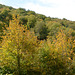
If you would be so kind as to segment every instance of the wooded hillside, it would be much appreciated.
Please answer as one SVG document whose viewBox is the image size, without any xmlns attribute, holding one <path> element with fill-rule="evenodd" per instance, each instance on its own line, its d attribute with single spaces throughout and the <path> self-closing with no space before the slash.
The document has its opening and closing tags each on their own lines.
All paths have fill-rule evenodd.
<svg viewBox="0 0 75 75">
<path fill-rule="evenodd" d="M 23 75 L 74 75 L 75 73 L 75 21 L 70 21 L 64 18 L 62 19 L 55 18 L 49 17 L 47 17 L 44 15 L 36 13 L 34 11 L 23 9 L 25 8 L 20 8 L 16 9 L 12 7 L 8 6 L 7 6 L 0 4 L 0 74 L 3 75 Z"/>
</svg>

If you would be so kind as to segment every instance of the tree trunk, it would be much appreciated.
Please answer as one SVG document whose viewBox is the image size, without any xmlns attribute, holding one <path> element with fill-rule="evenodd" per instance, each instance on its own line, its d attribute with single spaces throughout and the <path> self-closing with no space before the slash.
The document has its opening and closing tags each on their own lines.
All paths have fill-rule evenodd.
<svg viewBox="0 0 75 75">
<path fill-rule="evenodd" d="M 17 62 L 18 66 L 17 67 L 18 71 L 18 75 L 21 75 L 20 68 L 20 59 L 19 48 L 17 51 L 18 55 L 17 53 Z"/>
</svg>

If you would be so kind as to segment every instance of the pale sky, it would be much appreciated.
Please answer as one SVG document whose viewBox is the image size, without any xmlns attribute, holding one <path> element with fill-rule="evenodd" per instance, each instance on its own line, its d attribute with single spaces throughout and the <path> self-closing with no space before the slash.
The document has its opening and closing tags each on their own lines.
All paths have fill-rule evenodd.
<svg viewBox="0 0 75 75">
<path fill-rule="evenodd" d="M 75 21 L 75 0 L 0 0 L 0 4 L 2 4 L 14 7 L 15 8 L 20 8 L 18 7 L 25 8 L 27 10 L 28 9 L 36 12 L 37 13 L 52 17 L 56 18 L 60 18 L 61 19 L 65 18 L 69 20 Z"/>
</svg>

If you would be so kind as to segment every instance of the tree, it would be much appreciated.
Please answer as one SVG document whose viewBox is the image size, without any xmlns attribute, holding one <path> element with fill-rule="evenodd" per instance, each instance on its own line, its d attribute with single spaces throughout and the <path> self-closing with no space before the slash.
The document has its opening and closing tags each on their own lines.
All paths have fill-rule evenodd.
<svg viewBox="0 0 75 75">
<path fill-rule="evenodd" d="M 48 40 L 47 38 L 47 42 L 46 40 L 42 45 L 42 47 L 40 51 L 39 62 L 40 60 L 40 70 L 41 68 L 40 72 L 41 71 L 43 75 L 51 75 L 49 74 L 54 75 L 66 75 L 67 74 L 72 75 L 72 71 L 73 73 L 72 68 L 72 64 L 73 60 L 71 59 L 71 55 L 73 51 L 73 49 L 75 46 L 75 45 L 72 41 L 72 39 L 70 36 L 68 39 L 66 35 L 65 35 L 63 30 L 62 29 L 59 33 L 58 31 L 58 35 L 57 33 L 55 40 L 54 38 L 52 43 L 49 38 Z"/>
<path fill-rule="evenodd" d="M 20 24 L 25 25 L 27 25 L 28 19 L 23 16 L 22 16 L 18 19 L 20 19 Z"/>
<path fill-rule="evenodd" d="M 9 67 L 9 69 L 16 71 L 14 73 L 19 75 L 23 75 L 21 74 L 26 72 L 23 72 L 27 70 L 27 68 L 26 66 L 28 65 L 28 66 L 32 64 L 33 64 L 33 59 L 36 57 L 34 57 L 37 52 L 38 47 L 37 49 L 38 45 L 39 47 L 39 41 L 38 41 L 36 36 L 35 36 L 33 32 L 32 33 L 28 30 L 26 29 L 28 28 L 22 25 L 19 25 L 19 20 L 14 17 L 12 21 L 11 20 L 8 28 L 7 26 L 5 31 L 4 29 L 4 35 L 6 36 L 2 36 L 3 40 L 1 44 L 0 53 L 0 60 L 1 58 L 0 62 L 0 66 L 6 67 L 4 66 Z"/>
<path fill-rule="evenodd" d="M 45 20 L 46 16 L 41 14 L 37 14 L 37 18 L 44 20 Z"/>
<path fill-rule="evenodd" d="M 34 15 L 29 15 L 31 16 L 26 16 L 26 17 L 28 20 L 27 24 L 28 28 L 33 28 L 35 26 L 36 18 Z"/>
<path fill-rule="evenodd" d="M 36 24 L 35 28 L 34 26 L 34 31 L 37 36 L 39 40 L 47 39 L 48 32 L 47 28 L 48 29 L 43 21 L 39 21 L 41 22 L 37 21 Z"/>
<path fill-rule="evenodd" d="M 53 36 L 57 33 L 60 28 L 61 24 L 57 22 L 53 21 L 54 22 L 49 21 L 47 24 L 48 30 L 49 30 L 49 34 L 47 35 L 52 36 Z"/>
</svg>

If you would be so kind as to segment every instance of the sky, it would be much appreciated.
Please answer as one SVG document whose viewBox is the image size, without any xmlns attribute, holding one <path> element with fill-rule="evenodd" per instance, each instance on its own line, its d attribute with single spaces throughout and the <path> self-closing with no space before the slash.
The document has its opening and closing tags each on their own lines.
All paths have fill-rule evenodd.
<svg viewBox="0 0 75 75">
<path fill-rule="evenodd" d="M 0 0 L 0 4 L 5 4 L 3 5 L 11 6 L 15 8 L 25 8 L 27 11 L 28 9 L 36 12 L 37 13 L 41 14 L 55 18 L 57 18 L 61 19 L 66 18 L 68 20 L 75 21 L 75 0 Z"/>
</svg>

